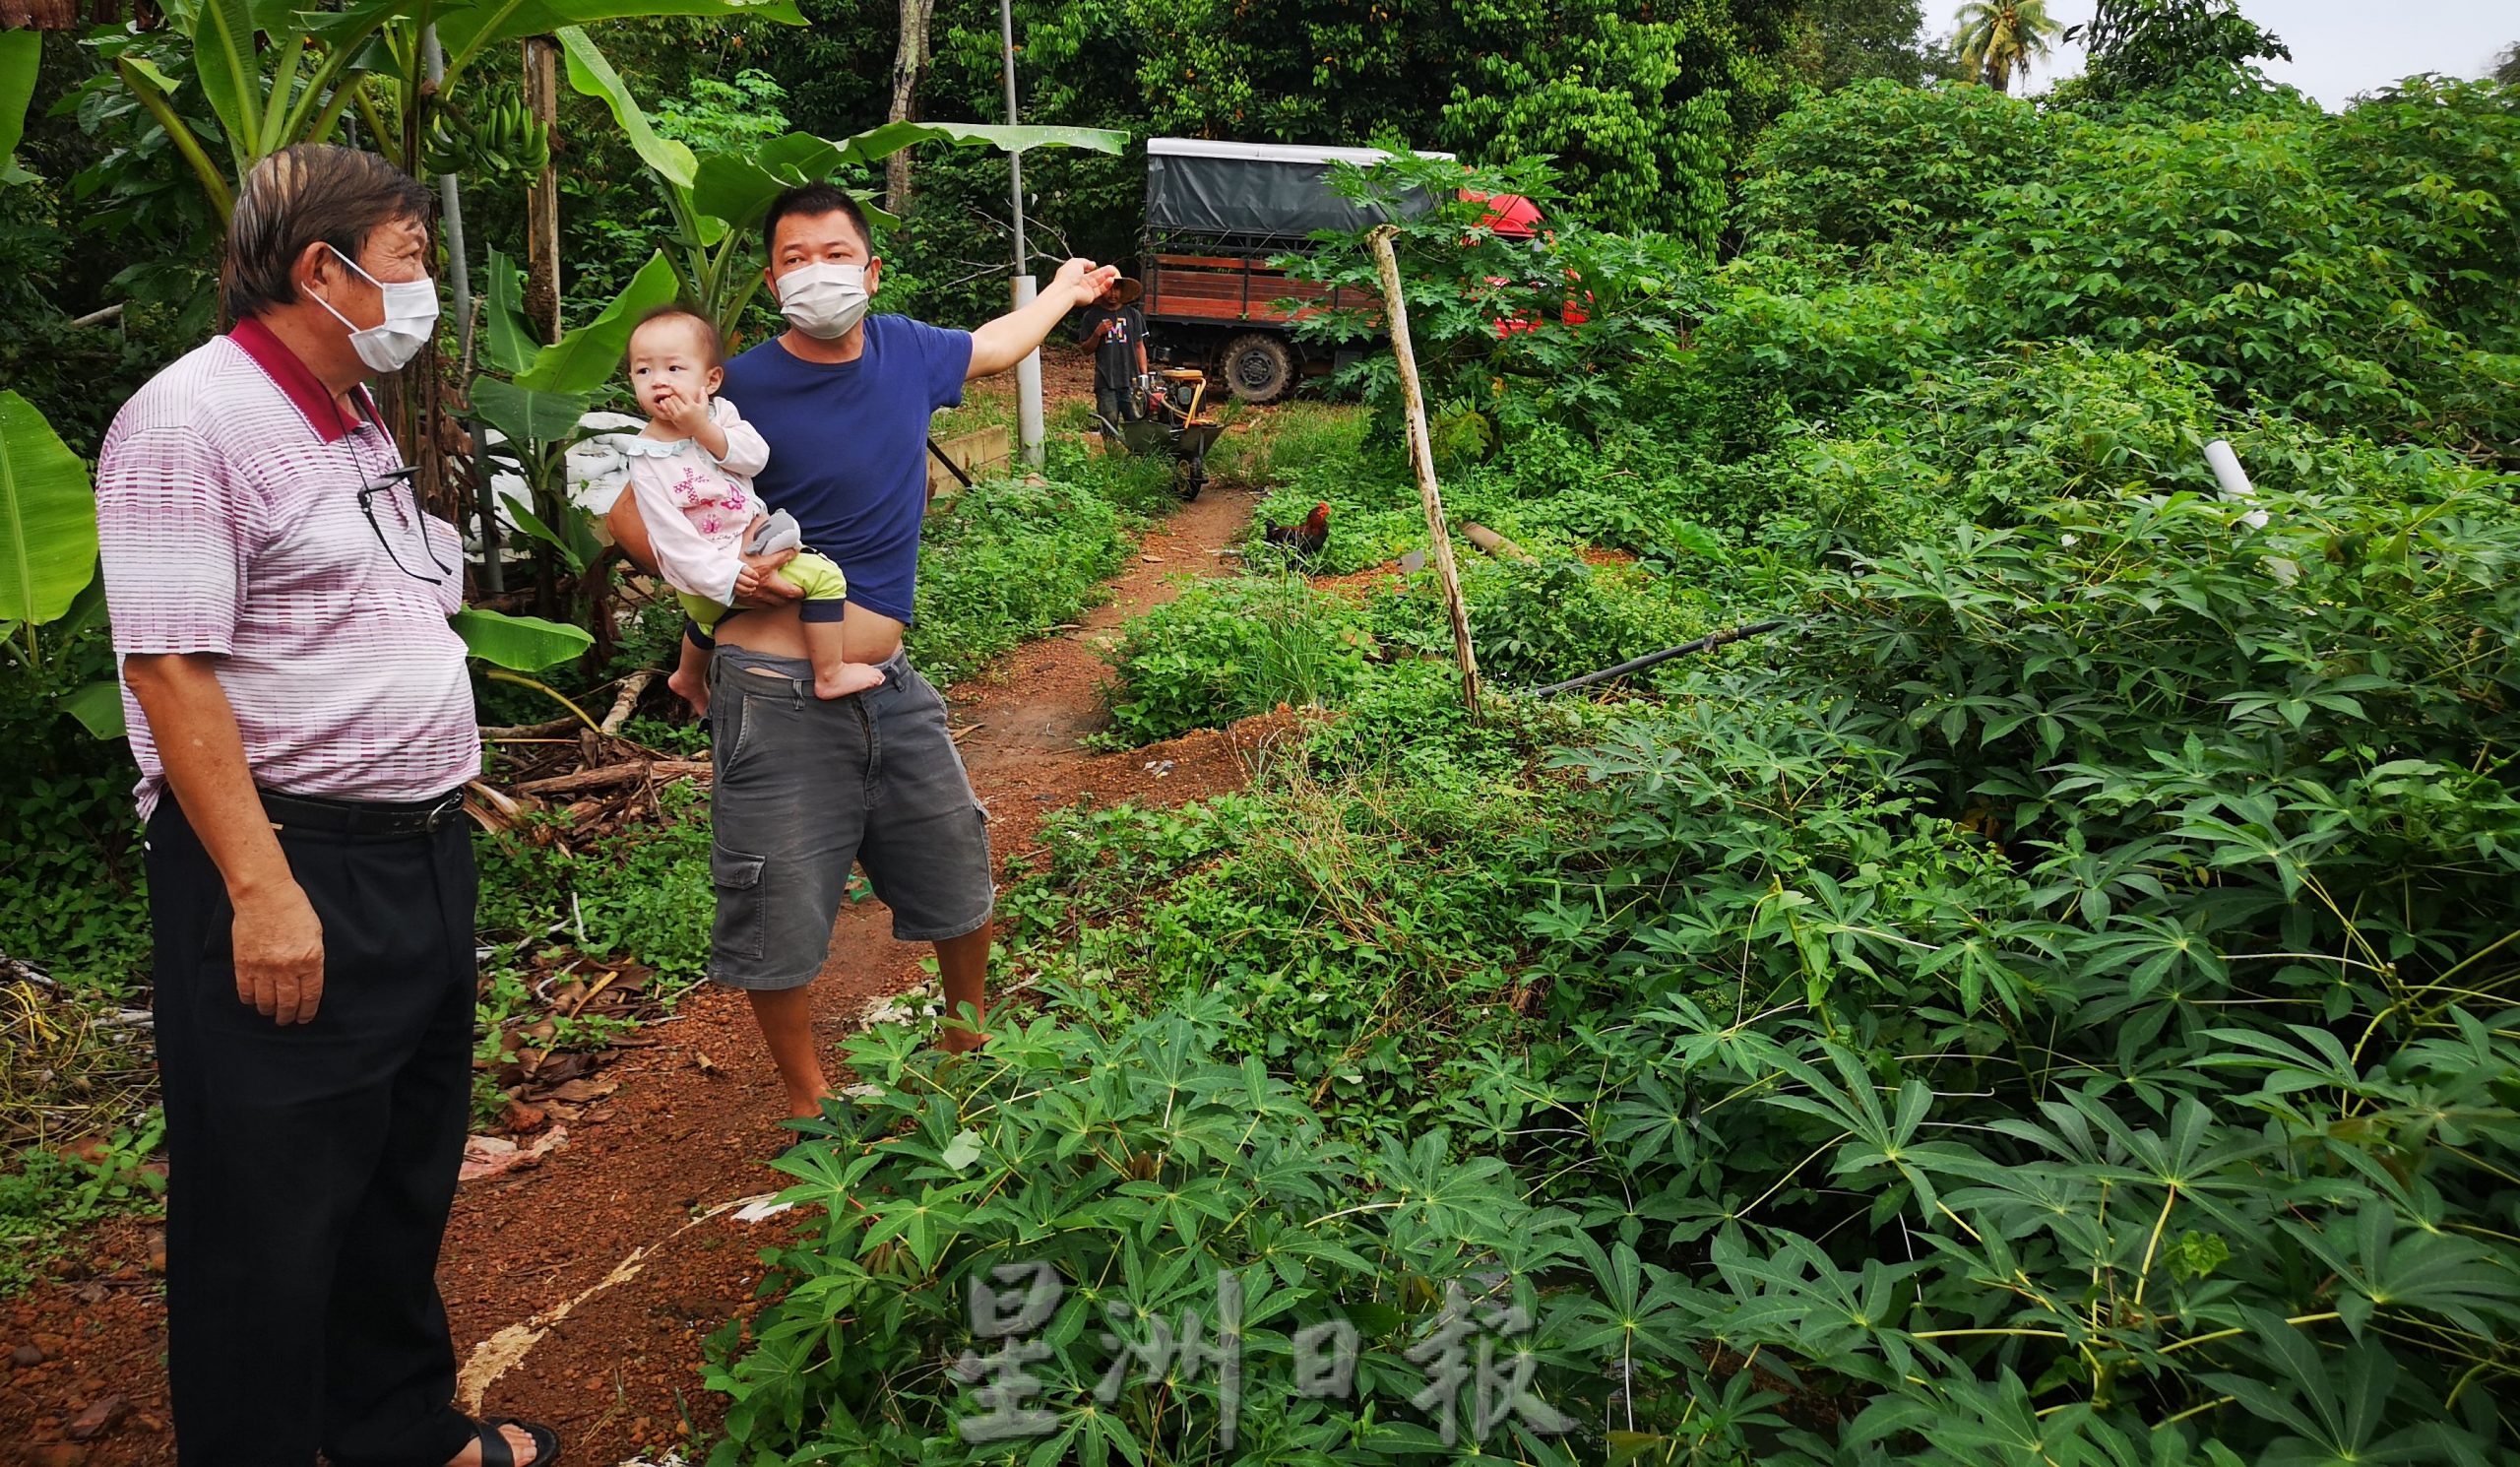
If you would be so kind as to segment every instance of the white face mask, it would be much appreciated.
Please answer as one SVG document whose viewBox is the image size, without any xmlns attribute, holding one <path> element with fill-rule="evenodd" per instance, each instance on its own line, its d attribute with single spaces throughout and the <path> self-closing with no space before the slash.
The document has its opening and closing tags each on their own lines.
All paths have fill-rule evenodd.
<svg viewBox="0 0 2520 1467">
<path fill-rule="evenodd" d="M 350 341 L 361 361 L 373 371 L 386 374 L 401 369 L 435 333 L 440 315 L 434 281 L 425 277 L 414 282 L 381 283 L 336 249 L 335 254 L 347 267 L 380 289 L 385 319 L 377 327 L 357 328 L 320 296 L 317 302 L 350 330 Z"/>
<path fill-rule="evenodd" d="M 818 340 L 835 340 L 846 335 L 864 316 L 870 297 L 865 287 L 866 267 L 853 264 L 812 264 L 785 273 L 775 280 L 781 313 L 797 329 Z"/>
</svg>

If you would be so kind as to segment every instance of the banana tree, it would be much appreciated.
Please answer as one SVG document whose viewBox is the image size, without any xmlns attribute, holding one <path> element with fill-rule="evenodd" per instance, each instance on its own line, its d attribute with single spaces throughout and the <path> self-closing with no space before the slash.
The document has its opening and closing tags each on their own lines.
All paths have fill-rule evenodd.
<svg viewBox="0 0 2520 1467">
<path fill-rule="evenodd" d="M 475 61 L 511 43 L 560 28 L 635 16 L 754 16 L 792 25 L 804 24 L 793 0 L 352 0 L 338 12 L 302 12 L 301 0 L 167 0 L 164 36 L 119 35 L 100 42 L 100 52 L 184 158 L 220 217 L 231 210 L 235 188 L 262 159 L 290 145 L 331 139 L 346 111 L 357 108 L 376 148 L 417 177 L 434 108 L 454 95 Z M 443 75 L 430 83 L 421 50 L 421 33 L 433 25 L 444 53 Z M 217 126 L 206 133 L 184 120 L 178 105 L 191 92 L 205 101 Z M 183 66 L 161 65 L 168 44 L 181 50 Z"/>
<path fill-rule="evenodd" d="M 503 506 L 517 528 L 542 545 L 536 562 L 543 609 L 554 609 L 559 569 L 579 575 L 587 609 L 600 624 L 600 549 L 590 517 L 569 499 L 568 450 L 586 435 L 585 418 L 625 353 L 630 334 L 644 314 L 674 299 L 678 283 L 668 258 L 659 251 L 599 315 L 548 345 L 536 344 L 522 316 L 518 271 L 507 257 L 494 249 L 489 256 L 481 342 L 488 370 L 475 375 L 467 387 L 472 415 L 500 438 L 483 473 L 503 464 L 524 481 L 527 503 Z"/>
<path fill-rule="evenodd" d="M 829 179 L 844 168 L 876 163 L 910 147 L 931 141 L 1019 153 L 1038 147 L 1070 147 L 1116 155 L 1126 143 L 1126 133 L 1100 128 L 894 121 L 835 142 L 796 131 L 744 151 L 701 154 L 657 132 L 624 82 L 582 27 L 557 30 L 571 87 L 605 103 L 638 156 L 658 178 L 674 225 L 665 249 L 684 300 L 731 334 L 762 283 L 750 238 L 773 200 L 786 188 Z M 865 203 L 866 214 L 881 226 L 893 223 L 880 209 Z"/>
</svg>

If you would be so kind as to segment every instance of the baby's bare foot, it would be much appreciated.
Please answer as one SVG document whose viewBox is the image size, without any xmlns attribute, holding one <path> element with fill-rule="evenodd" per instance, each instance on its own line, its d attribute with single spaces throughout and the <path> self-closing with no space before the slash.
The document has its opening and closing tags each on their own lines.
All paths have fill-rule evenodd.
<svg viewBox="0 0 2520 1467">
<path fill-rule="evenodd" d="M 818 671 L 815 681 L 816 694 L 819 699 L 834 699 L 849 696 L 881 685 L 885 679 L 883 673 L 871 664 L 845 663 L 830 675 Z"/>
<path fill-rule="evenodd" d="M 707 718 L 710 696 L 705 675 L 698 672 L 678 670 L 667 677 L 668 690 L 684 699 L 693 710 L 695 717 Z"/>
</svg>

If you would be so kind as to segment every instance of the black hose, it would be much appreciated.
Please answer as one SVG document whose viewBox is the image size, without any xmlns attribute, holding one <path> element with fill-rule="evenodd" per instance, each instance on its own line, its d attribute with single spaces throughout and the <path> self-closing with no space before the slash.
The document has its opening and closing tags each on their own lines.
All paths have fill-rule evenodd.
<svg viewBox="0 0 2520 1467">
<path fill-rule="evenodd" d="M 1652 667 L 1681 656 L 1714 649 L 1733 642 L 1779 629 L 1789 624 L 1786 620 L 1779 619 L 1727 628 L 1691 642 L 1653 653 L 1570 679 L 1529 690 L 1526 695 L 1536 697 L 1547 696 L 1604 681 L 1613 677 Z"/>
<path fill-rule="evenodd" d="M 927 447 L 929 452 L 966 490 L 974 487 L 974 481 L 959 465 L 954 462 L 930 436 L 927 440 Z"/>
</svg>

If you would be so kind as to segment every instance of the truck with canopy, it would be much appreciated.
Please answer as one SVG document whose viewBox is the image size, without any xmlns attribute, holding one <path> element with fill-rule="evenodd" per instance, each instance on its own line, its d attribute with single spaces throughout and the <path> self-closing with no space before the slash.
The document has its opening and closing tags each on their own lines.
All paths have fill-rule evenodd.
<svg viewBox="0 0 2520 1467">
<path fill-rule="evenodd" d="M 1379 302 L 1369 293 L 1292 279 L 1271 261 L 1307 252 L 1315 229 L 1360 229 L 1381 220 L 1381 213 L 1337 194 L 1328 183 L 1333 164 L 1344 161 L 1371 167 L 1391 158 L 1384 150 L 1159 138 L 1148 143 L 1147 224 L 1142 250 L 1143 311 L 1161 351 L 1171 360 L 1203 367 L 1245 403 L 1266 404 L 1287 395 L 1304 370 L 1326 371 L 1341 363 L 1328 353 L 1308 352 L 1292 330 L 1300 315 L 1320 308 L 1371 308 Z M 1402 217 L 1418 218 L 1434 209 L 1434 199 L 1420 192 L 1403 196 L 1395 207 Z"/>
</svg>

